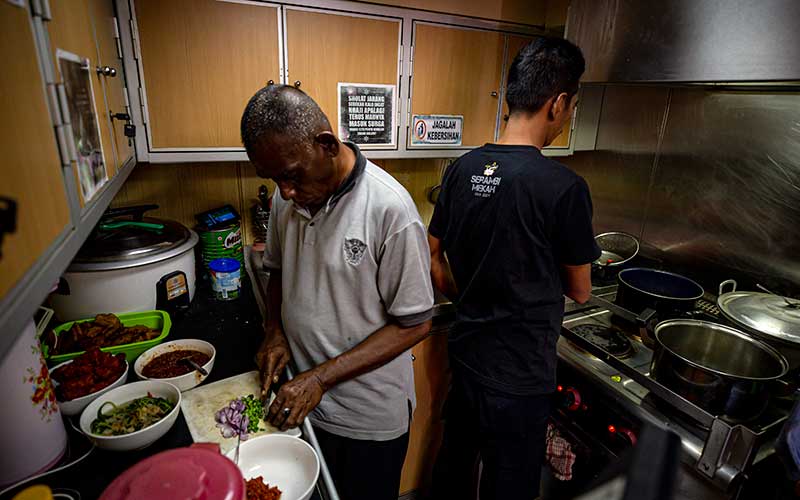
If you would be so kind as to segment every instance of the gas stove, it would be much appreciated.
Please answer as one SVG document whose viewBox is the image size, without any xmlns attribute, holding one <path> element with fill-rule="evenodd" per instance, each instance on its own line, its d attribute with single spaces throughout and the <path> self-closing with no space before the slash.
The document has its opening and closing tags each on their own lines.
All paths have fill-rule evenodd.
<svg viewBox="0 0 800 500">
<path fill-rule="evenodd" d="M 638 430 L 646 422 L 668 428 L 680 436 L 682 444 L 682 472 L 680 476 L 679 498 L 736 498 L 746 480 L 752 477 L 754 468 L 761 462 L 774 459 L 774 442 L 788 415 L 790 409 L 773 403 L 756 421 L 745 423 L 728 421 L 723 417 L 710 414 L 679 396 L 650 377 L 652 329 L 657 321 L 671 318 L 659 318 L 644 325 L 631 324 L 603 307 L 580 308 L 576 306 L 566 314 L 557 348 L 559 359 L 558 373 L 561 404 L 554 417 L 558 427 L 583 441 L 586 449 L 602 449 L 604 457 L 616 456 L 635 443 Z M 707 296 L 697 302 L 695 309 L 680 316 L 717 322 L 721 321 L 714 297 Z M 594 293 L 609 301 L 614 301 L 615 286 L 596 289 Z M 592 460 L 597 461 L 599 457 L 594 453 Z"/>
</svg>

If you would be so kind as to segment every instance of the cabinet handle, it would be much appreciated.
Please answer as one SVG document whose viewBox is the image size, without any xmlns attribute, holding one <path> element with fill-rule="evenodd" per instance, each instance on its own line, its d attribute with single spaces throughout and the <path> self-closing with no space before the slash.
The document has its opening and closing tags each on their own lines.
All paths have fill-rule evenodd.
<svg viewBox="0 0 800 500">
<path fill-rule="evenodd" d="M 298 80 L 294 82 L 294 87 L 299 89 L 301 86 L 301 81 Z"/>
<path fill-rule="evenodd" d="M 416 361 L 416 358 L 414 354 L 411 355 L 412 361 L 412 362 Z"/>
<path fill-rule="evenodd" d="M 496 91 L 492 91 L 490 95 L 492 96 L 490 97 L 498 97 L 498 92 Z"/>
<path fill-rule="evenodd" d="M 269 81 L 268 79 L 267 85 L 269 86 L 274 85 L 274 80 L 270 79 Z"/>
<path fill-rule="evenodd" d="M 109 77 L 115 77 L 117 73 L 116 69 L 108 66 L 104 66 L 102 67 L 98 66 L 96 69 L 97 74 L 99 75 L 103 75 Z"/>
</svg>

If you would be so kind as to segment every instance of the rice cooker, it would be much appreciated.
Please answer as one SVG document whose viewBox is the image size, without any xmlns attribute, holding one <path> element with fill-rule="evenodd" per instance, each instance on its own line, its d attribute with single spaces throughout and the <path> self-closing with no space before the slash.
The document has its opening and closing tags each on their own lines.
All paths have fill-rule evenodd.
<svg viewBox="0 0 800 500">
<path fill-rule="evenodd" d="M 138 312 L 160 308 L 169 310 L 166 304 L 187 306 L 194 296 L 196 275 L 194 249 L 199 239 L 197 234 L 178 222 L 150 217 L 109 218 L 107 214 L 87 240 L 63 276 L 56 291 L 51 296 L 51 304 L 61 322 L 89 318 L 101 313 Z M 124 209 L 116 212 L 128 216 L 132 209 Z M 148 209 L 154 206 L 134 207 Z"/>
</svg>

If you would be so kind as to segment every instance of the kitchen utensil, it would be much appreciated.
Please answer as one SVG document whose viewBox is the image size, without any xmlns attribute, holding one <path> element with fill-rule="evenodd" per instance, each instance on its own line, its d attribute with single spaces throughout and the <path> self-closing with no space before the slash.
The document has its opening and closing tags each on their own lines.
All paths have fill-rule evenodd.
<svg viewBox="0 0 800 500">
<path fill-rule="evenodd" d="M 307 500 L 312 494 L 320 473 L 320 463 L 319 458 L 313 448 L 306 442 L 300 438 L 284 435 L 272 434 L 249 439 L 241 443 L 239 459 L 239 468 L 246 480 L 261 476 L 265 482 L 272 486 L 277 486 L 282 492 L 281 500 Z M 233 451 L 227 454 L 231 457 Z"/>
<path fill-rule="evenodd" d="M 128 469 L 114 480 L 101 494 L 100 500 L 129 500 L 145 498 L 149 500 L 170 500 L 186 498 L 245 500 L 246 496 L 245 483 L 241 471 L 228 459 L 221 455 L 217 444 L 197 443 L 188 447 L 168 450 L 144 459 Z"/>
<path fill-rule="evenodd" d="M 113 354 L 124 353 L 128 363 L 132 363 L 143 352 L 161 343 L 169 334 L 172 324 L 169 314 L 163 311 L 153 311 L 116 314 L 124 327 L 142 325 L 154 329 L 161 330 L 161 334 L 156 338 L 146 341 L 101 348 L 102 351 Z M 45 358 L 50 363 L 60 363 L 74 358 L 86 351 L 79 351 L 56 355 L 50 355 L 48 346 L 44 344 L 42 348 Z M 60 325 L 53 330 L 57 340 L 60 334 L 70 329 L 75 321 L 71 321 Z M 94 317 L 78 320 L 80 322 L 93 321 Z"/>
<path fill-rule="evenodd" d="M 178 362 L 189 366 L 204 376 L 208 376 L 208 371 L 198 364 L 191 359 L 187 357 L 188 358 L 182 358 Z"/>
<path fill-rule="evenodd" d="M 165 382 L 153 380 L 146 380 L 132 383 L 115 388 L 90 403 L 82 412 L 79 422 L 80 429 L 99 448 L 116 451 L 122 451 L 137 450 L 148 446 L 166 434 L 174 424 L 180 412 L 181 394 L 177 387 Z M 165 417 L 151 425 L 140 430 L 127 434 L 115 436 L 101 436 L 91 432 L 91 424 L 97 417 L 99 408 L 107 402 L 111 402 L 117 405 L 122 405 L 131 401 L 148 395 L 165 398 L 176 405 Z"/>
<path fill-rule="evenodd" d="M 8 485 L 51 468 L 60 460 L 67 447 L 67 435 L 46 365 L 43 358 L 33 321 L 29 321 L 22 332 L 4 332 L 16 336 L 16 341 L 0 362 L 0 380 L 2 384 L 3 409 L 0 413 L 0 487 Z"/>
<path fill-rule="evenodd" d="M 698 283 L 681 275 L 665 271 L 646 268 L 628 268 L 620 271 L 617 276 L 618 288 L 615 303 L 630 311 L 639 312 L 649 308 L 663 314 L 686 311 L 694 308 L 695 302 L 703 296 L 704 290 Z"/>
<path fill-rule="evenodd" d="M 770 292 L 766 293 L 742 291 L 736 291 L 737 283 L 733 280 L 727 280 L 720 284 L 720 293 L 718 297 L 717 304 L 722 314 L 737 326 L 764 341 L 784 345 L 795 349 L 800 347 L 800 309 L 792 302 L 785 297 Z M 724 292 L 729 284 L 731 291 Z"/>
<path fill-rule="evenodd" d="M 190 390 L 182 394 L 182 410 L 193 441 L 198 442 L 210 442 L 219 443 L 223 453 L 227 453 L 234 449 L 236 443 L 234 438 L 223 438 L 214 418 L 217 411 L 228 404 L 231 400 L 251 394 L 257 398 L 261 393 L 261 385 L 258 371 L 251 371 Z M 295 428 L 283 432 L 262 420 L 260 427 L 262 430 L 250 434 L 250 438 L 262 435 L 275 433 L 296 436 L 301 434 L 299 429 Z"/>
<path fill-rule="evenodd" d="M 607 232 L 596 236 L 595 240 L 601 250 L 601 256 L 593 263 L 597 266 L 601 267 L 614 267 L 618 268 L 631 260 L 638 255 L 640 247 L 638 239 L 628 233 L 620 232 Z"/>
<path fill-rule="evenodd" d="M 122 385 L 126 382 L 128 374 L 129 365 L 126 360 L 124 371 L 117 379 L 107 386 L 99 390 L 81 397 L 66 401 L 57 401 L 62 414 L 66 416 L 74 416 L 80 414 L 86 406 L 99 397 L 113 389 Z M 57 370 L 73 362 L 73 360 L 69 360 L 55 366 L 50 369 L 50 373 L 54 373 Z M 53 380 L 54 389 L 58 387 L 58 382 Z"/>
<path fill-rule="evenodd" d="M 156 380 L 169 383 L 177 387 L 181 392 L 189 390 L 201 384 L 212 370 L 216 359 L 216 350 L 213 345 L 208 342 L 197 339 L 180 339 L 155 346 L 140 355 L 136 360 L 134 364 L 134 371 L 139 379 L 144 380 Z M 210 360 L 201 366 L 207 373 L 204 374 L 197 371 L 193 371 L 176 377 L 164 378 L 149 378 L 143 375 L 143 369 L 150 361 L 163 354 L 179 350 L 194 350 L 202 352 L 210 356 Z"/>
<path fill-rule="evenodd" d="M 60 321 L 68 321 L 110 312 L 136 312 L 156 309 L 157 297 L 166 296 L 170 301 L 177 300 L 187 293 L 190 301 L 194 296 L 195 284 L 195 258 L 193 250 L 198 241 L 198 235 L 178 222 L 142 216 L 143 212 L 155 206 L 129 207 L 123 210 L 110 210 L 82 247 L 62 278 L 59 289 L 49 297 Z M 164 289 L 159 294 L 159 281 Z"/>
<path fill-rule="evenodd" d="M 655 329 L 656 346 L 651 367 L 651 376 L 678 394 L 714 415 L 724 415 L 733 421 L 749 421 L 759 416 L 766 407 L 772 395 L 786 387 L 777 381 L 788 372 L 788 363 L 778 351 L 734 328 L 710 322 L 698 320 L 681 319 L 660 322 Z"/>
</svg>

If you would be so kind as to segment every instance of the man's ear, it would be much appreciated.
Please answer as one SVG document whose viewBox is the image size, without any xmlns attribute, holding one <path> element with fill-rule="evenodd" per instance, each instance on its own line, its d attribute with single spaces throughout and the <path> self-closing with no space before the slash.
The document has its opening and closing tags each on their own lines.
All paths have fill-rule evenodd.
<svg viewBox="0 0 800 500">
<path fill-rule="evenodd" d="M 328 131 L 323 131 L 315 136 L 315 142 L 321 146 L 332 158 L 338 155 L 341 144 L 336 136 L 332 132 Z"/>
<path fill-rule="evenodd" d="M 570 96 L 566 93 L 563 92 L 553 97 L 550 102 L 550 110 L 548 116 L 552 121 L 559 117 L 564 113 L 568 112 L 569 108 L 570 100 Z"/>
</svg>

